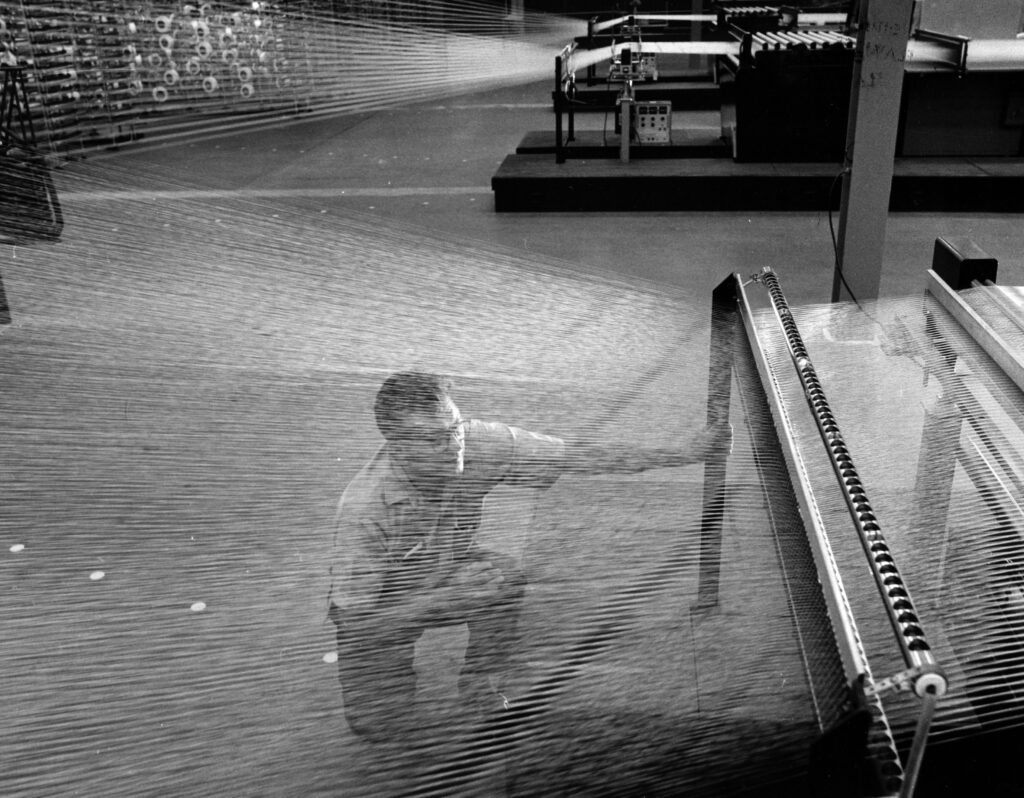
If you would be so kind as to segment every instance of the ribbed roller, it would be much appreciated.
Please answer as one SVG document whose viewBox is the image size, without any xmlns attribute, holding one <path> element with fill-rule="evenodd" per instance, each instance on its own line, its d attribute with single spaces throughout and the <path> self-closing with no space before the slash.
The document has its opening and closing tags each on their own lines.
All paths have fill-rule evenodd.
<svg viewBox="0 0 1024 798">
<path fill-rule="evenodd" d="M 922 671 L 922 676 L 914 681 L 915 692 L 921 695 L 928 691 L 940 696 L 946 692 L 946 678 L 932 654 L 909 591 L 902 578 L 868 498 L 849 451 L 775 274 L 767 266 L 759 277 L 769 292 L 775 312 L 784 331 L 791 356 L 819 431 L 829 453 L 832 464 L 879 590 L 882 596 L 901 651 L 908 667 Z"/>
</svg>

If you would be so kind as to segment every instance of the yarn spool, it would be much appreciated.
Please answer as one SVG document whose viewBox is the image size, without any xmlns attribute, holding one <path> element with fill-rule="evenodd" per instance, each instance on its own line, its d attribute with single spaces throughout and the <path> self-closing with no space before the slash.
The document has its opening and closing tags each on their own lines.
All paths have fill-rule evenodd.
<svg viewBox="0 0 1024 798">
<path fill-rule="evenodd" d="M 251 68 L 244 66 L 242 66 L 237 69 L 239 80 L 245 84 L 249 84 L 252 80 L 253 76 L 253 72 Z"/>
<path fill-rule="evenodd" d="M 198 58 L 193 57 L 188 59 L 185 65 L 187 74 L 194 77 L 200 74 L 202 70 L 202 65 Z"/>
<path fill-rule="evenodd" d="M 247 99 L 252 97 L 255 93 L 255 89 L 251 83 L 243 83 L 240 89 L 240 93 L 242 97 Z"/>
<path fill-rule="evenodd" d="M 236 63 L 238 58 L 238 51 L 234 48 L 230 48 L 222 51 L 221 54 L 221 60 L 226 65 L 230 65 Z"/>
<path fill-rule="evenodd" d="M 165 34 L 171 32 L 173 25 L 173 17 L 169 16 L 158 16 L 154 22 L 155 27 L 158 33 Z"/>
<path fill-rule="evenodd" d="M 175 41 L 174 36 L 168 33 L 160 35 L 159 42 L 160 47 L 168 56 L 173 50 Z"/>
<path fill-rule="evenodd" d="M 216 78 L 212 76 L 208 76 L 204 78 L 202 83 L 204 92 L 209 93 L 214 93 L 218 88 L 218 82 Z"/>
<path fill-rule="evenodd" d="M 151 94 L 154 101 L 158 103 L 163 103 L 169 98 L 169 92 L 164 86 L 157 86 L 152 89 Z"/>
<path fill-rule="evenodd" d="M 177 70 L 172 67 L 164 72 L 163 79 L 165 84 L 169 86 L 174 86 L 179 82 L 180 76 Z"/>
<path fill-rule="evenodd" d="M 147 59 L 150 66 L 156 68 L 161 66 L 163 62 L 163 57 L 160 53 L 150 53 Z"/>
<path fill-rule="evenodd" d="M 213 54 L 213 47 L 209 42 L 204 40 L 199 42 L 196 46 L 195 49 L 198 56 L 201 60 L 207 60 Z"/>
</svg>

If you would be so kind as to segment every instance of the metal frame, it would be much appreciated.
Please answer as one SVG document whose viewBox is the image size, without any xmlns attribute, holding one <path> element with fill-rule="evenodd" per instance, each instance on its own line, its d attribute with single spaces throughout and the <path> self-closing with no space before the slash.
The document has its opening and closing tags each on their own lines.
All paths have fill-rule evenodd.
<svg viewBox="0 0 1024 798">
<path fill-rule="evenodd" d="M 714 307 L 720 307 L 733 291 L 776 424 L 782 448 L 804 519 L 850 689 L 863 684 L 865 700 L 874 706 L 874 723 L 887 738 L 896 769 L 901 768 L 880 697 L 888 690 L 912 690 L 921 700 L 921 710 L 910 750 L 902 769 L 900 797 L 913 795 L 922 764 L 927 738 L 939 698 L 948 691 L 947 674 L 932 654 L 923 627 L 870 502 L 774 271 L 767 267 L 745 283 L 735 274 L 733 287 L 719 286 L 713 298 Z M 853 527 L 860 541 L 906 666 L 905 670 L 878 681 L 874 679 L 810 481 L 807 463 L 796 444 L 791 418 L 775 376 L 768 365 L 754 320 L 746 287 L 755 281 L 765 288 L 786 343 L 794 367 L 851 516 Z M 705 481 L 705 507 L 716 493 L 714 471 Z M 711 550 L 714 529 L 703 529 L 702 550 Z M 713 336 L 723 341 L 725 333 L 713 327 Z M 709 397 L 715 382 L 713 376 L 709 380 Z"/>
</svg>

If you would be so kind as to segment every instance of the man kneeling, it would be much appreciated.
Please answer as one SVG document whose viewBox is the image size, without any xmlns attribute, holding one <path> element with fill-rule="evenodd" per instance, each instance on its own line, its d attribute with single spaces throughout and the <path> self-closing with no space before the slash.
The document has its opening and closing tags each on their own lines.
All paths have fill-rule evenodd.
<svg viewBox="0 0 1024 798">
<path fill-rule="evenodd" d="M 422 733 L 421 721 L 413 710 L 417 678 L 413 667 L 414 645 L 427 628 L 466 623 L 470 634 L 459 685 L 461 695 L 485 710 L 506 705 L 500 689 L 518 640 L 517 623 L 527 581 L 511 557 L 481 548 L 476 539 L 485 497 L 498 484 L 546 489 L 565 473 L 633 473 L 653 468 L 679 466 L 703 460 L 716 446 L 728 445 L 728 423 L 704 429 L 683 447 L 647 450 L 627 450 L 581 445 L 499 423 L 463 419 L 450 394 L 450 383 L 438 375 L 404 371 L 387 378 L 377 394 L 373 413 L 385 443 L 343 492 L 336 515 L 329 613 L 337 628 L 338 660 L 346 717 L 353 731 L 372 742 L 414 742 Z"/>
</svg>

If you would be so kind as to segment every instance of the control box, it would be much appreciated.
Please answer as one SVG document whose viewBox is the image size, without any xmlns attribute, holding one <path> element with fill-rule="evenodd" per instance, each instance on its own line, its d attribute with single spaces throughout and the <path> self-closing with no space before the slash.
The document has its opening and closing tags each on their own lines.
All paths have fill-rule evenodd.
<svg viewBox="0 0 1024 798">
<path fill-rule="evenodd" d="M 647 53 L 628 47 L 623 47 L 617 56 L 613 58 L 609 70 L 609 82 L 619 82 L 638 81 L 649 82 L 658 80 L 657 54 Z"/>
<path fill-rule="evenodd" d="M 670 101 L 639 101 L 635 103 L 633 116 L 635 141 L 642 145 L 666 145 L 671 144 L 671 124 L 672 108 Z"/>
</svg>

